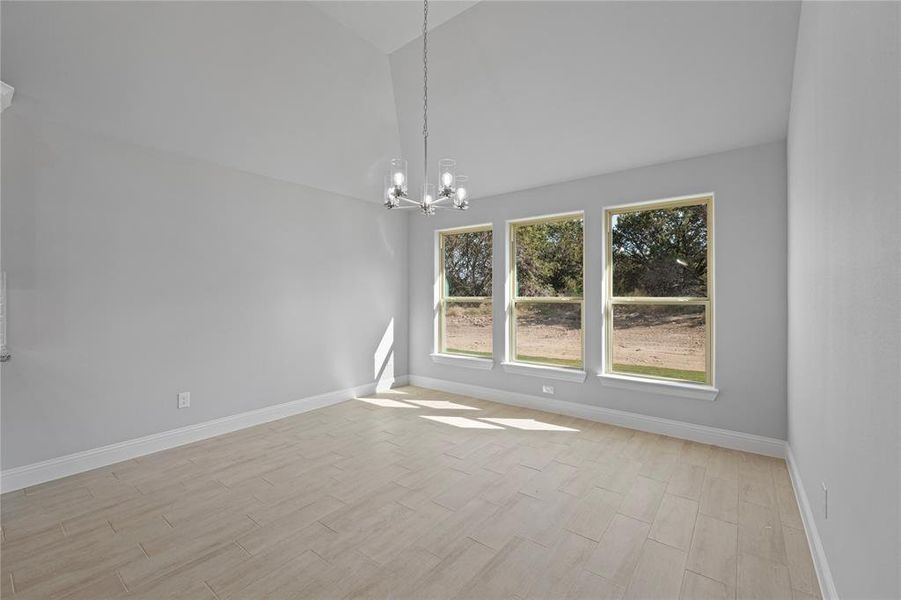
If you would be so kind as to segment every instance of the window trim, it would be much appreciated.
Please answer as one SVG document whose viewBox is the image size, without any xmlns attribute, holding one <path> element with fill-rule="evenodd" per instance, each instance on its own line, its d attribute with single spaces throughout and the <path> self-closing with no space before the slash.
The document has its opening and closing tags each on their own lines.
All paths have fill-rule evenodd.
<svg viewBox="0 0 901 600">
<path fill-rule="evenodd" d="M 695 383 L 689 383 L 679 380 L 670 380 L 659 378 L 600 373 L 596 375 L 604 386 L 615 388 L 654 394 L 663 395 L 709 401 L 714 401 L 718 395 L 719 391 L 716 387 Z"/>
<path fill-rule="evenodd" d="M 494 252 L 494 232 L 492 223 L 485 223 L 475 225 L 435 230 L 436 242 L 435 318 L 434 350 L 431 355 L 434 363 L 489 369 L 493 367 L 494 363 L 493 322 L 493 292 L 491 296 L 466 297 L 445 297 L 446 284 L 444 240 L 446 236 L 487 231 L 492 232 L 492 249 L 491 253 L 492 273 L 492 293 L 493 291 Z M 444 341 L 446 337 L 445 318 L 445 308 L 448 302 L 485 302 L 492 306 L 492 351 L 490 357 L 469 353 L 454 353 L 444 351 Z"/>
<path fill-rule="evenodd" d="M 603 308 L 604 314 L 603 371 L 598 375 L 619 380 L 624 378 L 628 381 L 673 384 L 684 387 L 715 390 L 715 282 L 714 193 L 705 193 L 605 207 L 603 235 L 604 253 L 604 293 Z M 707 209 L 707 297 L 618 297 L 613 295 L 612 220 L 613 215 L 698 205 L 705 205 Z M 612 341 L 613 337 L 613 306 L 623 304 L 666 305 L 701 305 L 705 307 L 705 363 L 706 381 L 698 382 L 613 371 Z"/>
<path fill-rule="evenodd" d="M 433 363 L 437 364 L 446 365 L 469 368 L 481 370 L 491 370 L 494 366 L 493 358 L 481 357 L 473 355 L 436 353 L 430 355 Z"/>
<path fill-rule="evenodd" d="M 586 255 L 585 211 L 575 211 L 507 221 L 507 275 L 508 279 L 506 311 L 507 315 L 505 359 L 502 364 L 507 371 L 522 374 L 541 373 L 541 370 L 563 371 L 563 380 L 571 380 L 565 372 L 571 372 L 583 382 L 585 378 L 586 346 L 585 310 Z M 582 270 L 583 292 L 581 296 L 526 297 L 517 297 L 516 250 L 516 229 L 520 227 L 544 223 L 564 222 L 581 218 L 583 226 L 582 255 Z M 555 303 L 580 305 L 580 315 L 581 367 L 571 367 L 557 364 L 517 360 L 516 355 L 516 303 Z"/>
</svg>

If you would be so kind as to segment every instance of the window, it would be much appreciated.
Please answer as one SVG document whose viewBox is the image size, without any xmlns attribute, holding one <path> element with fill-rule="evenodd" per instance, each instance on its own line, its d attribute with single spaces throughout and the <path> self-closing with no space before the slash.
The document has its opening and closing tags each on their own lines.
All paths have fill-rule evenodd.
<svg viewBox="0 0 901 600">
<path fill-rule="evenodd" d="M 440 309 L 438 351 L 442 353 L 490 358 L 492 354 L 492 231 L 490 225 L 440 232 L 439 236 L 440 276 Z"/>
<path fill-rule="evenodd" d="M 606 372 L 609 373 L 713 385 L 712 336 L 713 313 L 712 296 L 712 197 L 696 197 L 606 210 Z"/>
<path fill-rule="evenodd" d="M 582 213 L 511 223 L 512 306 L 509 361 L 579 369 L 583 368 L 583 266 L 584 262 L 583 217 Z"/>
</svg>

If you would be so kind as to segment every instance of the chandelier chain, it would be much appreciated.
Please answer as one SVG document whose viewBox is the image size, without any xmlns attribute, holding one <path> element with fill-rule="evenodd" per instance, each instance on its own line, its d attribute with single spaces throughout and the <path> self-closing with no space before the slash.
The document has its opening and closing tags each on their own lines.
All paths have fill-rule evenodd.
<svg viewBox="0 0 901 600">
<path fill-rule="evenodd" d="M 423 141 L 424 154 L 423 175 L 423 182 L 427 183 L 428 179 L 427 175 L 428 167 L 428 63 L 428 0 L 424 0 L 423 37 Z"/>
</svg>

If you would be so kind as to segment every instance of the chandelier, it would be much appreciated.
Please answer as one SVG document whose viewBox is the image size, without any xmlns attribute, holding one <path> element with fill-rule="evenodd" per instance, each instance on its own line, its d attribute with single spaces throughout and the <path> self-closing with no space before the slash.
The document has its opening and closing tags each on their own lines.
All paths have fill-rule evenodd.
<svg viewBox="0 0 901 600">
<path fill-rule="evenodd" d="M 389 170 L 384 182 L 384 206 L 389 209 L 417 208 L 426 216 L 434 215 L 438 209 L 455 210 L 466 210 L 469 204 L 468 199 L 467 176 L 456 173 L 456 160 L 445 158 L 438 161 L 438 183 L 437 196 L 435 184 L 428 183 L 428 0 L 424 0 L 423 21 L 423 125 L 422 133 L 423 139 L 423 181 L 419 200 L 412 199 L 408 192 L 407 160 L 397 158 L 391 160 Z"/>
</svg>

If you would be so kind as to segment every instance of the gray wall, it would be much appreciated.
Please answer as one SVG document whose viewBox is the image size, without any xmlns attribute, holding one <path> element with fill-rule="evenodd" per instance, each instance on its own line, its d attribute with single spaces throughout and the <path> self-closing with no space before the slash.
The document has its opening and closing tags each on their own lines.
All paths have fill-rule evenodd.
<svg viewBox="0 0 901 600">
<path fill-rule="evenodd" d="M 410 373 L 539 396 L 543 379 L 503 372 L 499 366 L 488 372 L 432 363 L 429 354 L 433 348 L 434 229 L 490 222 L 495 228 L 494 297 L 503 299 L 504 273 L 504 229 L 506 220 L 577 210 L 586 212 L 586 369 L 590 375 L 584 384 L 555 381 L 556 398 L 784 439 L 786 433 L 786 170 L 784 141 L 702 157 L 600 176 L 492 197 L 475 199 L 468 213 L 443 213 L 430 221 L 413 215 L 410 220 Z M 721 393 L 715 402 L 673 397 L 604 387 L 594 375 L 601 369 L 602 291 L 602 215 L 605 206 L 707 192 L 715 192 L 716 382 Z M 502 301 L 495 301 L 493 338 L 496 361 L 502 358 L 505 338 Z M 548 409 L 553 410 L 554 398 L 548 398 Z"/>
<path fill-rule="evenodd" d="M 406 372 L 406 217 L 384 212 L 381 206 L 97 136 L 43 119 L 25 93 L 2 116 L 2 268 L 8 272 L 10 363 L 2 366 L 2 465 L 4 469 L 232 414 L 373 381 L 386 356 L 376 353 L 387 331 L 393 335 L 394 373 Z M 192 407 L 176 410 L 176 392 L 191 391 Z"/>
<path fill-rule="evenodd" d="M 839 595 L 844 598 L 901 598 L 901 523 L 899 409 L 901 398 L 901 160 L 898 143 L 901 138 L 901 65 L 900 61 L 901 3 L 805 3 L 802 12 L 789 131 L 789 439 L 812 509 Z M 825 519 L 821 483 L 829 488 L 829 519 Z"/>
</svg>

